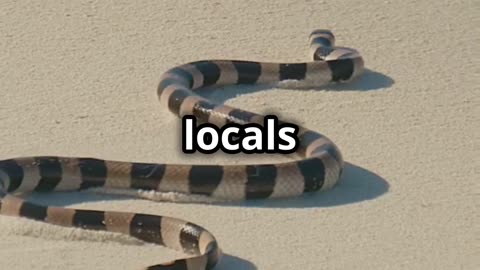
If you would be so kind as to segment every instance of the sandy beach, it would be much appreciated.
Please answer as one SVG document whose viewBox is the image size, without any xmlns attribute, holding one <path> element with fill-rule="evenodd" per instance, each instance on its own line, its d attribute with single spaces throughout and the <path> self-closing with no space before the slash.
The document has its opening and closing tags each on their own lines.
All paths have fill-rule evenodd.
<svg viewBox="0 0 480 270">
<path fill-rule="evenodd" d="M 325 86 L 322 90 L 297 91 L 277 88 L 258 91 L 250 87 L 233 87 L 209 93 L 214 100 L 256 112 L 275 112 L 285 118 L 327 135 L 339 146 L 347 163 L 343 178 L 333 190 L 290 199 L 224 204 L 159 202 L 87 192 L 32 194 L 32 200 L 51 205 L 91 209 L 103 209 L 175 216 L 204 226 L 215 235 L 225 255 L 216 270 L 363 269 L 480 269 L 479 185 L 480 167 L 480 72 L 479 68 L 480 4 L 473 0 L 433 1 L 286 1 L 203 1 L 182 0 L 178 1 L 3 1 L 0 5 L 0 159 L 24 156 L 49 155 L 94 157 L 113 160 L 176 163 L 226 164 L 283 161 L 283 156 L 232 156 L 224 154 L 184 156 L 179 140 L 179 120 L 159 104 L 155 90 L 161 74 L 175 65 L 203 59 L 235 59 L 278 62 L 308 61 L 308 34 L 316 28 L 331 29 L 336 36 L 337 44 L 358 49 L 364 57 L 367 72 L 350 84 Z M 135 269 L 183 256 L 179 253 L 119 235 L 56 227 L 22 219 L 0 216 L 0 269 L 20 270 L 27 269 Z"/>
</svg>

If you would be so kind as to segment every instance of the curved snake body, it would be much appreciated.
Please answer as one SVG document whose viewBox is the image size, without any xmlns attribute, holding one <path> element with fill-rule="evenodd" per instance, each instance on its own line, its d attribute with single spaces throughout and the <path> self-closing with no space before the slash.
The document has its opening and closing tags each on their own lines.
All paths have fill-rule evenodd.
<svg viewBox="0 0 480 270">
<path fill-rule="evenodd" d="M 213 235 L 198 225 L 172 217 L 122 212 L 85 210 L 38 205 L 24 200 L 14 195 L 22 192 L 79 190 L 95 187 L 148 190 L 202 195 L 233 200 L 296 196 L 306 192 L 325 190 L 333 186 L 340 177 L 344 163 L 341 153 L 332 141 L 315 131 L 300 127 L 298 134 L 300 143 L 297 153 L 302 157 L 298 160 L 279 164 L 221 165 L 189 165 L 155 164 L 111 161 L 89 158 L 58 157 L 44 156 L 15 158 L 0 161 L 0 214 L 22 217 L 62 226 L 124 233 L 148 242 L 160 244 L 190 254 L 189 258 L 147 267 L 147 269 L 204 270 L 213 268 L 221 257 L 221 252 Z M 293 80 L 307 86 L 317 86 L 332 82 L 345 82 L 355 77 L 363 71 L 363 60 L 357 51 L 348 48 L 334 47 L 334 35 L 329 30 L 315 30 L 310 36 L 310 50 L 314 61 L 303 63 L 270 63 L 228 60 L 212 60 L 193 62 L 170 69 L 162 77 L 157 91 L 161 104 L 177 116 L 194 115 L 198 121 L 212 123 L 220 127 L 228 123 L 263 123 L 263 115 L 216 103 L 199 95 L 196 90 L 205 87 L 245 84 L 268 84 Z"/>
</svg>

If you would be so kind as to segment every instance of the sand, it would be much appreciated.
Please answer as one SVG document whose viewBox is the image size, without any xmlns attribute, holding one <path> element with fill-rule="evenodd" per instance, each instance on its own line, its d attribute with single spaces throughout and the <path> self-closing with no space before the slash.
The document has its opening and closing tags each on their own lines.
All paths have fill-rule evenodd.
<svg viewBox="0 0 480 270">
<path fill-rule="evenodd" d="M 271 160 L 272 158 L 221 155 L 186 157 L 180 153 L 179 120 L 158 105 L 155 88 L 162 73 L 174 65 L 201 59 L 227 58 L 272 61 L 307 61 L 307 37 L 311 30 L 318 28 L 333 29 L 339 45 L 357 48 L 363 55 L 369 71 L 352 84 L 309 91 L 273 89 L 256 92 L 251 88 L 235 88 L 213 93 L 213 97 L 234 106 L 260 112 L 274 112 L 327 135 L 338 144 L 349 164 L 341 183 L 329 192 L 285 200 L 220 205 L 164 203 L 87 193 L 33 195 L 36 202 L 73 207 L 133 211 L 177 216 L 200 224 L 214 233 L 226 255 L 217 269 L 480 269 L 479 225 L 480 125 L 479 51 L 480 5 L 475 1 L 286 1 L 188 1 L 19 1 L 3 1 L 0 5 L 0 115 L 1 159 L 22 156 L 40 155 L 87 156 L 118 160 L 228 164 Z M 116 235 L 59 228 L 8 217 L 0 217 L 0 269 L 132 269 L 175 258 L 181 254 Z"/>
</svg>

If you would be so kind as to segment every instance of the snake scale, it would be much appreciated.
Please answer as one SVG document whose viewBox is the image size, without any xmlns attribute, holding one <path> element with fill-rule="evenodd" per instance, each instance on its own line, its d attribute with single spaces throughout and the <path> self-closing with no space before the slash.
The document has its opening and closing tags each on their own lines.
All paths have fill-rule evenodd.
<svg viewBox="0 0 480 270">
<path fill-rule="evenodd" d="M 56 225 L 114 232 L 126 234 L 150 243 L 158 244 L 187 253 L 190 257 L 147 267 L 143 269 L 199 270 L 212 269 L 220 259 L 222 253 L 213 235 L 198 225 L 177 218 L 136 213 L 74 209 L 34 204 L 15 195 L 19 193 L 36 191 L 40 192 L 81 190 L 96 187 L 196 194 L 231 200 L 256 199 L 296 196 L 306 192 L 330 189 L 340 177 L 344 164 L 340 151 L 332 141 L 323 135 L 303 127 L 299 127 L 298 136 L 300 144 L 296 152 L 301 158 L 293 161 L 276 164 L 227 165 L 184 165 L 124 162 L 85 158 L 42 156 L 14 158 L 0 161 L 0 214 L 27 218 Z M 330 30 L 314 30 L 310 36 L 310 51 L 313 61 L 302 63 L 271 63 L 230 60 L 210 60 L 193 62 L 175 67 L 164 73 L 158 87 L 158 95 L 161 104 L 177 116 L 192 115 L 200 122 L 212 123 L 220 127 L 228 123 L 244 124 L 249 123 L 263 123 L 263 115 L 216 103 L 203 97 L 196 91 L 200 88 L 242 84 L 271 84 L 292 81 L 304 86 L 319 86 L 332 82 L 343 82 L 351 80 L 363 71 L 364 63 L 359 53 L 354 49 L 334 46 L 335 38 Z"/>
</svg>

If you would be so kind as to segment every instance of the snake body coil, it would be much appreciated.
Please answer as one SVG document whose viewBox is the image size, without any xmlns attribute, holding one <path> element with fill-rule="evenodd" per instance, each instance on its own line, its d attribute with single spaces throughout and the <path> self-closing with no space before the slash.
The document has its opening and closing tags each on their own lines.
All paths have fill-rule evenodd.
<svg viewBox="0 0 480 270">
<path fill-rule="evenodd" d="M 123 233 L 151 243 L 155 243 L 187 253 L 193 257 L 147 267 L 149 269 L 202 270 L 214 268 L 221 256 L 221 252 L 213 235 L 198 225 L 171 217 L 121 212 L 85 210 L 38 205 L 16 197 L 16 193 L 36 191 L 55 191 L 79 190 L 95 187 L 150 190 L 162 192 L 176 192 L 188 194 L 197 194 L 233 200 L 296 196 L 306 192 L 325 190 L 333 186 L 340 177 L 344 163 L 341 153 L 331 140 L 316 132 L 300 127 L 298 134 L 300 144 L 297 152 L 302 159 L 285 163 L 218 166 L 220 165 L 189 165 L 155 164 L 111 161 L 89 158 L 58 157 L 44 156 L 15 158 L 0 161 L 0 214 L 22 217 L 57 225 Z M 329 30 L 315 30 L 310 36 L 310 50 L 314 61 L 303 63 L 270 63 L 228 60 L 212 60 L 193 62 L 170 69 L 162 77 L 157 91 L 161 104 L 177 116 L 192 115 L 200 122 L 212 123 L 220 127 L 228 123 L 264 123 L 262 115 L 215 103 L 198 95 L 195 90 L 205 87 L 244 84 L 269 84 L 292 80 L 304 86 L 318 86 L 331 82 L 345 82 L 355 77 L 363 71 L 363 61 L 358 52 L 352 49 L 334 46 L 334 36 Z"/>
</svg>

